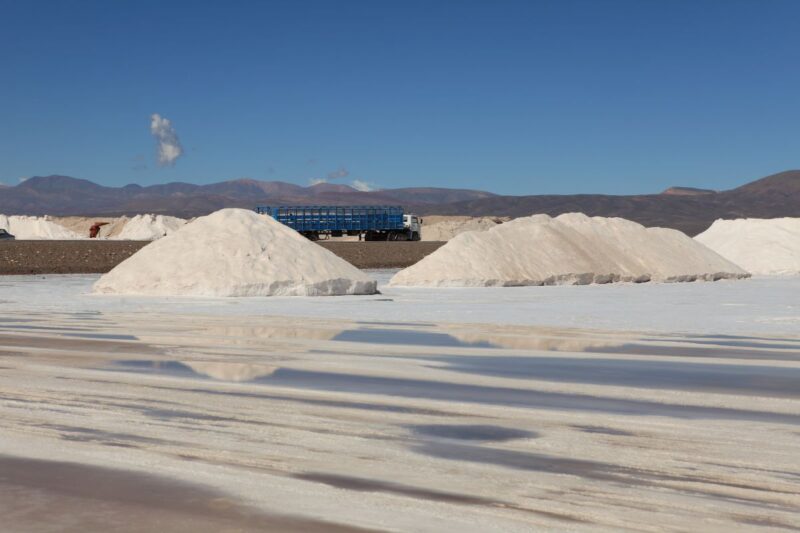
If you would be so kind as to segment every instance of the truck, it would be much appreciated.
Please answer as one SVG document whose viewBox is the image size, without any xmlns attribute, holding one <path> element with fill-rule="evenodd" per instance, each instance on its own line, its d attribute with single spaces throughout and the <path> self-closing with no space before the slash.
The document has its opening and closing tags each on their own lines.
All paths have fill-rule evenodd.
<svg viewBox="0 0 800 533">
<path fill-rule="evenodd" d="M 402 206 L 346 206 L 296 205 L 294 206 L 258 206 L 254 209 L 257 213 L 273 217 L 277 221 L 297 231 L 311 240 L 327 239 L 331 237 L 358 236 L 359 240 L 372 241 L 420 241 L 422 220 L 418 215 L 404 213 Z"/>
</svg>

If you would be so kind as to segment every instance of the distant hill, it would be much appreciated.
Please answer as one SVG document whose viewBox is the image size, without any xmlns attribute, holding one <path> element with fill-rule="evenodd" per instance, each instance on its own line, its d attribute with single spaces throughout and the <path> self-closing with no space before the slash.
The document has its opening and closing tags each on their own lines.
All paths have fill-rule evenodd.
<svg viewBox="0 0 800 533">
<path fill-rule="evenodd" d="M 421 214 L 484 216 L 488 215 L 518 217 L 538 213 L 544 213 L 554 216 L 562 213 L 578 211 L 591 216 L 610 216 L 627 218 L 649 226 L 658 226 L 678 229 L 690 235 L 694 235 L 705 230 L 718 218 L 751 218 L 800 217 L 800 171 L 794 170 L 769 176 L 731 190 L 698 194 L 665 194 L 618 196 L 608 195 L 549 195 L 527 196 L 496 196 L 489 198 L 460 201 L 438 206 L 417 206 Z"/>
<path fill-rule="evenodd" d="M 661 194 L 666 195 L 674 195 L 691 196 L 709 194 L 713 194 L 717 192 L 709 189 L 704 189 L 688 187 L 676 186 L 675 187 L 671 187 L 662 192 Z"/>
<path fill-rule="evenodd" d="M 592 216 L 617 216 L 637 221 L 645 225 L 676 228 L 693 235 L 705 230 L 715 219 L 748 217 L 769 218 L 788 216 L 800 217 L 800 171 L 788 171 L 763 178 L 731 190 L 716 192 L 711 190 L 686 187 L 673 187 L 660 194 L 644 195 L 548 195 L 502 196 L 483 191 L 424 187 L 391 189 L 366 192 L 341 184 L 322 184 L 306 187 L 285 182 L 242 179 L 204 185 L 173 183 L 149 186 L 129 185 L 122 187 L 105 187 L 86 180 L 62 176 L 33 177 L 15 186 L 0 188 L 0 213 L 7 214 L 101 216 L 144 213 L 160 213 L 186 217 L 199 216 L 224 207 L 252 208 L 260 204 L 364 204 L 369 205 L 398 204 L 421 214 L 519 217 L 539 213 L 555 215 L 567 212 L 583 212 Z"/>
<path fill-rule="evenodd" d="M 122 187 L 105 187 L 86 180 L 66 176 L 52 175 L 31 178 L 15 186 L 3 188 L 0 194 L 0 214 L 53 215 L 84 215 L 89 216 L 134 214 L 143 212 L 168 214 L 185 217 L 202 215 L 224 207 L 237 207 L 252 208 L 260 204 L 329 204 L 336 205 L 359 204 L 371 205 L 390 204 L 408 204 L 431 205 L 494 197 L 492 193 L 462 189 L 415 188 L 394 189 L 365 192 L 343 184 L 324 183 L 305 187 L 285 182 L 242 179 L 203 185 L 177 182 L 143 187 L 133 184 Z"/>
</svg>

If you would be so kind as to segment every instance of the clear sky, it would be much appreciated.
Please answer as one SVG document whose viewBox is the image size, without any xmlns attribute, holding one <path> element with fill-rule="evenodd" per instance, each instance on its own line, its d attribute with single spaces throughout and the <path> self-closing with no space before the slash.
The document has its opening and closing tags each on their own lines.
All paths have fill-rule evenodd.
<svg viewBox="0 0 800 533">
<path fill-rule="evenodd" d="M 800 167 L 800 0 L 497 1 L 433 0 L 216 1 L 0 0 L 0 180 L 10 186 L 31 175 L 66 174 L 113 186 L 181 181 L 204 183 L 244 177 L 300 183 L 329 176 L 340 183 L 362 182 L 385 188 L 421 185 L 486 189 L 507 194 L 656 192 L 673 184 L 724 189 L 778 171 Z M 169 121 L 164 138 L 172 164 L 160 165 L 150 120 L 155 112 Z"/>
</svg>

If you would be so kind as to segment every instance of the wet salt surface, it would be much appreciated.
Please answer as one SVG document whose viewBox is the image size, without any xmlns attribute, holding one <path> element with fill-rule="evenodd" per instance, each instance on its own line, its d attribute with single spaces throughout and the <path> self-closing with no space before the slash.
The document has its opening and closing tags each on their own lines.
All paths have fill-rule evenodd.
<svg viewBox="0 0 800 533">
<path fill-rule="evenodd" d="M 421 436 L 445 439 L 488 442 L 502 442 L 516 439 L 529 438 L 535 438 L 539 435 L 534 432 L 498 426 L 486 425 L 421 425 L 417 426 L 408 426 L 414 433 Z"/>
<path fill-rule="evenodd" d="M 427 531 L 646 530 L 656 524 L 675 530 L 696 530 L 699 524 L 726 531 L 755 527 L 800 528 L 799 400 L 800 337 L 788 330 L 731 325 L 716 331 L 717 317 L 704 322 L 705 304 L 684 300 L 678 308 L 694 320 L 694 333 L 657 329 L 574 327 L 575 323 L 510 325 L 501 313 L 485 324 L 474 323 L 506 303 L 515 314 L 535 311 L 516 296 L 495 300 L 500 293 L 475 293 L 469 302 L 453 290 L 425 296 L 411 291 L 379 305 L 406 309 L 385 322 L 378 321 L 371 300 L 328 299 L 301 302 L 215 302 L 217 314 L 204 299 L 196 303 L 103 300 L 77 295 L 78 306 L 16 300 L 0 312 L 0 414 L 4 421 L 0 453 L 17 460 L 60 459 L 54 464 L 0 462 L 0 514 L 12 517 L 11 530 L 167 530 L 171 531 L 266 530 L 336 531 L 335 527 Z M 574 306 L 572 314 L 591 320 L 605 312 L 593 299 Z M 786 318 L 796 311 L 789 305 L 760 317 Z M 678 293 L 668 288 L 669 297 L 650 303 L 669 307 Z M 322 316 L 295 317 L 302 310 L 323 310 Z M 289 306 L 287 316 L 264 316 L 277 309 Z M 44 474 L 23 478 L 23 471 L 53 473 L 56 481 Z M 546 293 L 527 292 L 533 301 Z M 60 475 L 74 480 L 72 490 Z"/>
<path fill-rule="evenodd" d="M 526 379 L 593 384 L 622 385 L 637 387 L 756 395 L 783 398 L 800 398 L 800 368 L 791 368 L 754 365 L 714 364 L 691 362 L 657 361 L 633 361 L 624 359 L 559 357 L 505 357 L 501 356 L 477 357 L 452 357 L 436 358 L 435 361 L 446 363 L 450 369 L 461 372 L 518 379 Z M 791 354 L 791 360 L 800 360 L 800 353 Z"/>
<path fill-rule="evenodd" d="M 377 395 L 404 398 L 417 398 L 443 402 L 475 403 L 479 404 L 552 410 L 563 410 L 604 413 L 633 416 L 655 416 L 694 419 L 768 421 L 774 423 L 800 425 L 800 414 L 775 413 L 756 410 L 684 405 L 677 403 L 669 403 L 597 397 L 585 394 L 571 394 L 538 391 L 521 388 L 480 386 L 420 379 L 407 379 L 351 374 L 316 372 L 284 368 L 272 369 L 269 375 L 250 380 L 246 383 L 278 387 L 290 387 L 323 391 L 352 393 L 358 395 Z M 203 379 L 210 379 L 183 364 L 169 361 L 119 361 L 114 363 L 114 369 L 118 370 Z M 728 390 L 735 393 L 735 387 L 731 386 Z"/>
<path fill-rule="evenodd" d="M 327 522 L 289 516 L 269 515 L 237 502 L 222 492 L 198 485 L 176 481 L 161 476 L 59 461 L 39 460 L 10 456 L 0 456 L 0 513 L 5 531 L 120 531 L 128 532 L 151 531 L 199 532 L 240 531 L 352 532 L 367 530 Z"/>
<path fill-rule="evenodd" d="M 138 340 L 137 336 L 122 334 L 113 334 L 91 333 L 65 333 L 64 336 L 75 337 L 79 338 L 92 339 L 126 340 Z"/>
<path fill-rule="evenodd" d="M 667 332 L 687 335 L 776 336 L 784 334 L 793 338 L 800 327 L 800 276 L 783 278 L 758 278 L 734 281 L 660 284 L 622 284 L 573 286 L 455 289 L 413 289 L 386 287 L 392 271 L 371 271 L 383 296 L 350 296 L 326 298 L 160 298 L 95 296 L 90 294 L 96 275 L 5 276 L 0 284 L 0 298 L 8 301 L 13 309 L 75 313 L 92 312 L 188 314 L 218 316 L 254 316 L 273 315 L 337 319 L 344 317 L 357 321 L 395 323 L 489 323 Z"/>
<path fill-rule="evenodd" d="M 488 348 L 495 347 L 488 341 L 471 342 L 463 341 L 449 334 L 406 329 L 369 328 L 343 331 L 333 338 L 334 341 L 413 346 L 460 347 L 471 347 Z"/>
</svg>

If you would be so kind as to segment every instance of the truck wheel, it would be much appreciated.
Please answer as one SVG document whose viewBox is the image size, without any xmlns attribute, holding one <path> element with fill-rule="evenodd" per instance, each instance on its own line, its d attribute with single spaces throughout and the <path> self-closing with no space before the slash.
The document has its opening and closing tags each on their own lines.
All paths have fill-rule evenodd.
<svg viewBox="0 0 800 533">
<path fill-rule="evenodd" d="M 420 234 L 417 232 L 413 232 L 412 235 L 411 240 L 414 241 L 420 241 L 421 239 Z"/>
</svg>

